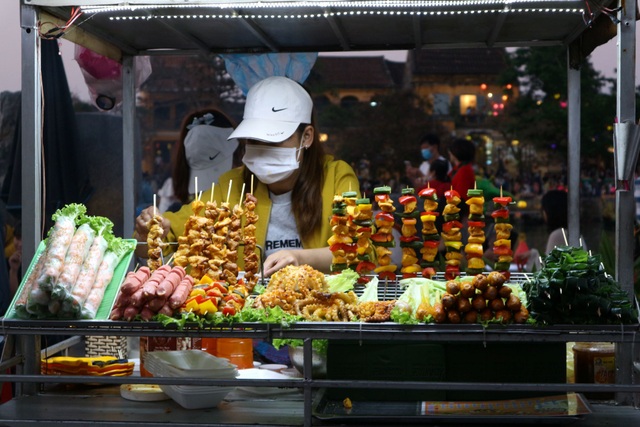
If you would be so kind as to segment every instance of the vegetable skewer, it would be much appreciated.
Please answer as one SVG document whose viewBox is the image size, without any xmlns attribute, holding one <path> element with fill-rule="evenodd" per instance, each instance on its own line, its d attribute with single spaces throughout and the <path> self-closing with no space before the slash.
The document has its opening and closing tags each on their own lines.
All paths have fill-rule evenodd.
<svg viewBox="0 0 640 427">
<path fill-rule="evenodd" d="M 435 224 L 436 218 L 439 214 L 438 210 L 438 196 L 434 188 L 427 187 L 419 192 L 419 197 L 424 199 L 423 206 L 424 211 L 420 215 L 420 219 L 422 223 L 422 228 L 423 246 L 420 250 L 422 257 L 420 265 L 423 269 L 422 276 L 426 278 L 431 278 L 436 275 L 437 263 L 435 259 L 438 253 L 441 238 Z"/>
<path fill-rule="evenodd" d="M 467 266 L 466 271 L 468 275 L 476 275 L 484 272 L 485 264 L 483 258 L 484 253 L 483 244 L 485 240 L 485 235 L 484 230 L 485 226 L 484 205 L 484 201 L 483 190 L 479 189 L 469 189 L 467 192 L 467 199 L 465 203 L 469 206 L 469 215 L 468 226 L 469 236 L 464 249 L 467 259 Z"/>
</svg>

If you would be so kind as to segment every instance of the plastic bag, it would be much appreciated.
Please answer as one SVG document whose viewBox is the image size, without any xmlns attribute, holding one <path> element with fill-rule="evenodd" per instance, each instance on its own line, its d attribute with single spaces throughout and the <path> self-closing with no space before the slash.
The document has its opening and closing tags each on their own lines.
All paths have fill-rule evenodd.
<svg viewBox="0 0 640 427">
<path fill-rule="evenodd" d="M 117 61 L 99 54 L 89 49 L 76 44 L 74 58 L 80 67 L 82 74 L 87 85 L 93 102 L 98 108 L 104 111 L 110 110 L 121 105 L 122 101 L 122 65 Z M 145 56 L 135 56 L 134 63 L 136 72 L 135 85 L 136 91 L 144 83 L 151 74 L 152 70 L 149 57 Z"/>
</svg>

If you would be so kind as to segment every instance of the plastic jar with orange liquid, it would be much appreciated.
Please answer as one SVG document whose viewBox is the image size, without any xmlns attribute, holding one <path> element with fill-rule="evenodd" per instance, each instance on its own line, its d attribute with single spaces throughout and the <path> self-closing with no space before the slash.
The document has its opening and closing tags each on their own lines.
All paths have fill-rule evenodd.
<svg viewBox="0 0 640 427">
<path fill-rule="evenodd" d="M 225 358 L 238 367 L 238 369 L 245 369 L 253 367 L 253 343 L 251 338 L 203 338 L 202 343 L 203 350 L 204 350 L 218 357 Z M 215 348 L 215 352 L 212 353 L 212 348 Z"/>
</svg>

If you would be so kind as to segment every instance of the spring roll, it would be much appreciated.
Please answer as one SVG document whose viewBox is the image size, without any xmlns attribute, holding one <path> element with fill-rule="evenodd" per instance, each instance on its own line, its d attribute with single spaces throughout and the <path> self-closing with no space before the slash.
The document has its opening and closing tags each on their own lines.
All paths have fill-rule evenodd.
<svg viewBox="0 0 640 427">
<path fill-rule="evenodd" d="M 96 275 L 95 282 L 86 299 L 82 311 L 82 318 L 87 319 L 94 319 L 102 301 L 106 289 L 113 277 L 116 268 L 122 258 L 128 253 L 135 249 L 135 243 L 126 241 L 116 237 L 108 238 L 109 247 L 104 257 Z"/>
<path fill-rule="evenodd" d="M 96 217 L 92 220 L 91 224 L 96 232 L 96 236 L 87 254 L 71 292 L 72 305 L 79 310 L 84 303 L 94 283 L 99 268 L 101 264 L 108 246 L 108 242 L 104 236 L 110 234 L 114 224 L 109 219 L 102 217 Z"/>
<path fill-rule="evenodd" d="M 95 237 L 95 232 L 92 228 L 89 222 L 83 222 L 75 232 L 66 254 L 63 268 L 61 273 L 52 290 L 52 297 L 59 300 L 64 300 L 70 293 L 75 283 L 90 248 Z"/>
<path fill-rule="evenodd" d="M 67 251 L 76 230 L 76 221 L 86 213 L 86 207 L 79 204 L 70 204 L 57 211 L 52 217 L 54 225 L 49 232 L 46 244 L 45 261 L 40 275 L 37 281 L 38 285 L 45 291 L 51 291 L 55 282 L 57 281 L 62 271 Z"/>
</svg>

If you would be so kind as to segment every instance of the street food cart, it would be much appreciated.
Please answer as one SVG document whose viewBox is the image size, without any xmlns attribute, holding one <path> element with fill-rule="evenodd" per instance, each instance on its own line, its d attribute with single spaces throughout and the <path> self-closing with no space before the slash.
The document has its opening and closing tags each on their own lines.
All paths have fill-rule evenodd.
<svg viewBox="0 0 640 427">
<path fill-rule="evenodd" d="M 633 292 L 633 173 L 638 152 L 635 100 L 635 2 L 621 2 L 621 10 L 607 0 L 359 1 L 222 1 L 130 0 L 126 2 L 91 0 L 22 0 L 21 11 L 23 80 L 22 96 L 23 196 L 22 211 L 24 260 L 34 255 L 43 231 L 34 225 L 42 224 L 41 143 L 40 36 L 55 27 L 58 35 L 123 63 L 123 153 L 134 153 L 134 57 L 140 55 L 264 53 L 283 52 L 360 51 L 471 47 L 512 47 L 561 45 L 567 47 L 567 77 L 569 84 L 569 188 L 579 188 L 580 146 L 580 60 L 604 40 L 595 33 L 608 20 L 616 27 L 618 40 L 617 122 L 615 126 L 617 279 L 631 296 Z M 89 321 L 4 321 L 5 334 L 14 338 L 17 390 L 20 397 L 0 408 L 0 423 L 14 425 L 71 421 L 108 425 L 124 425 L 135 422 L 142 425 L 283 424 L 312 424 L 312 392 L 322 387 L 354 387 L 353 382 L 315 379 L 311 376 L 311 339 L 324 339 L 486 342 L 610 341 L 616 343 L 617 384 L 613 386 L 619 404 L 630 406 L 640 391 L 633 368 L 638 344 L 638 325 L 618 327 L 579 326 L 546 328 L 465 326 L 452 328 L 430 325 L 300 324 L 287 327 L 264 325 L 206 330 L 168 330 L 153 322 L 141 324 L 103 320 Z M 304 403 L 279 402 L 267 407 L 262 403 L 237 407 L 235 412 L 218 417 L 205 413 L 175 410 L 157 413 L 149 406 L 124 403 L 116 396 L 70 396 L 37 393 L 37 384 L 60 382 L 59 378 L 38 376 L 40 361 L 39 335 L 67 335 L 180 336 L 245 336 L 253 338 L 305 338 L 305 373 L 303 381 L 270 382 L 270 386 L 300 388 Z M 124 235 L 132 235 L 135 200 L 134 184 L 138 170 L 133 156 L 123 155 Z M 443 389 L 470 387 L 484 391 L 506 385 L 491 383 L 402 382 L 361 382 L 360 387 L 386 388 Z M 509 390 L 584 391 L 595 386 L 572 384 L 515 384 L 506 386 Z M 579 235 L 578 190 L 570 192 L 569 242 L 575 244 Z M 131 378 L 99 378 L 102 384 L 126 384 Z M 136 379 L 138 382 L 176 384 L 176 379 Z M 203 378 L 190 380 L 194 385 L 211 383 Z M 82 378 L 64 378 L 64 382 L 87 381 Z M 251 381 L 247 385 L 264 386 L 265 382 Z M 68 20 L 80 12 L 72 24 Z"/>
</svg>

